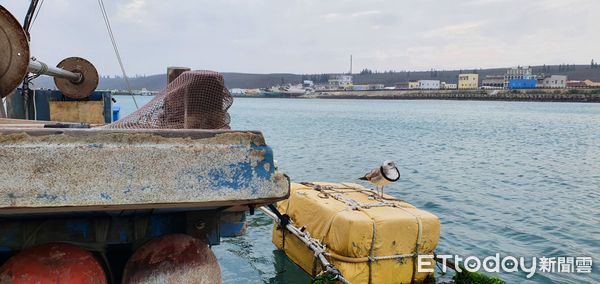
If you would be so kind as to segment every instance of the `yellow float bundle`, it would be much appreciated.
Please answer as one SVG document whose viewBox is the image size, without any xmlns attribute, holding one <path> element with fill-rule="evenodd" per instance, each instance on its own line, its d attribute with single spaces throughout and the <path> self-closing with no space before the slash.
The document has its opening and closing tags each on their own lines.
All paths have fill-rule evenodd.
<svg viewBox="0 0 600 284">
<path fill-rule="evenodd" d="M 410 204 L 387 195 L 382 198 L 377 197 L 375 192 L 357 184 L 347 183 L 292 183 L 289 199 L 280 202 L 276 205 L 280 213 L 288 215 L 296 227 L 301 227 L 313 238 L 319 240 L 326 248 L 327 259 L 335 266 L 350 283 L 401 283 L 422 282 L 429 273 L 416 271 L 417 254 L 432 254 L 438 243 L 440 234 L 440 223 L 438 217 L 428 212 L 416 208 Z M 301 241 L 296 236 L 276 225 L 273 231 L 273 242 L 279 249 L 284 250 L 287 256 L 311 275 L 315 276 L 322 270 L 313 252 Z"/>
</svg>

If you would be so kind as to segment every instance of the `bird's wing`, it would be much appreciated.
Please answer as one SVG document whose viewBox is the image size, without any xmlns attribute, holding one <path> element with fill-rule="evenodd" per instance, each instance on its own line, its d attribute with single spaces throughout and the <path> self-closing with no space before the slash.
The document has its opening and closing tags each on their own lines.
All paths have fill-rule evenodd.
<svg viewBox="0 0 600 284">
<path fill-rule="evenodd" d="M 380 169 L 378 168 L 376 168 L 372 170 L 364 176 L 364 179 L 369 181 L 376 177 L 380 175 Z"/>
</svg>

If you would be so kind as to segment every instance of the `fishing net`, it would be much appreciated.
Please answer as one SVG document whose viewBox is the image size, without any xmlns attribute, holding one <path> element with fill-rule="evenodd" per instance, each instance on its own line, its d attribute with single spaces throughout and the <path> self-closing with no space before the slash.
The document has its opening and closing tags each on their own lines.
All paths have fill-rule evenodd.
<svg viewBox="0 0 600 284">
<path fill-rule="evenodd" d="M 217 72 L 209 71 L 186 71 L 179 76 L 149 102 L 133 113 L 117 121 L 105 126 L 105 128 L 134 129 L 229 129 L 230 117 L 227 111 L 233 103 L 233 98 L 225 86 L 223 76 Z"/>
</svg>

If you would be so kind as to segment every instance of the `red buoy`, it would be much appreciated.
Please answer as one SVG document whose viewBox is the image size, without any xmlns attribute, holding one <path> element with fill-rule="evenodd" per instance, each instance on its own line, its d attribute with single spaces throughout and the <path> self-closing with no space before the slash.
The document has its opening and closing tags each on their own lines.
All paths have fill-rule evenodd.
<svg viewBox="0 0 600 284">
<path fill-rule="evenodd" d="M 35 283 L 38 284 L 53 284 L 62 283 L 85 284 L 89 283 L 98 284 L 103 284 L 107 283 L 107 278 L 101 264 L 96 259 L 90 252 L 74 245 L 61 243 L 50 243 L 29 248 L 10 258 L 0 269 L 0 283 L 25 284 Z"/>
<path fill-rule="evenodd" d="M 131 257 L 126 264 L 122 283 L 208 283 L 212 284 L 217 283 L 221 283 L 221 272 L 216 258 L 214 254 L 206 243 L 200 240 L 184 234 L 172 234 L 153 240 L 139 248 Z"/>
</svg>

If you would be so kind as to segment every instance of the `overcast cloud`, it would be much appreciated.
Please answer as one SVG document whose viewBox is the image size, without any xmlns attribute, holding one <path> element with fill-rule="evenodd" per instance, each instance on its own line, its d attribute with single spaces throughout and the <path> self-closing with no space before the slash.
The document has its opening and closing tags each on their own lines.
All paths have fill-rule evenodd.
<svg viewBox="0 0 600 284">
<path fill-rule="evenodd" d="M 128 74 L 162 74 L 168 66 L 189 66 L 195 69 L 209 69 L 224 72 L 274 73 L 278 72 L 305 73 L 348 72 L 350 54 L 354 55 L 354 72 L 366 68 L 381 70 L 402 70 L 459 69 L 569 63 L 588 64 L 593 57 L 600 62 L 600 15 L 600 0 L 416 0 L 412 1 L 396 0 L 214 0 L 210 1 L 120 0 L 104 0 Z M 103 75 L 120 73 L 96 0 L 45 0 L 40 13 L 32 29 L 32 55 L 51 64 L 57 64 L 63 57 L 80 56 L 91 60 Z M 2 4 L 22 21 L 29 1 L 21 0 L 1 0 Z"/>
</svg>

